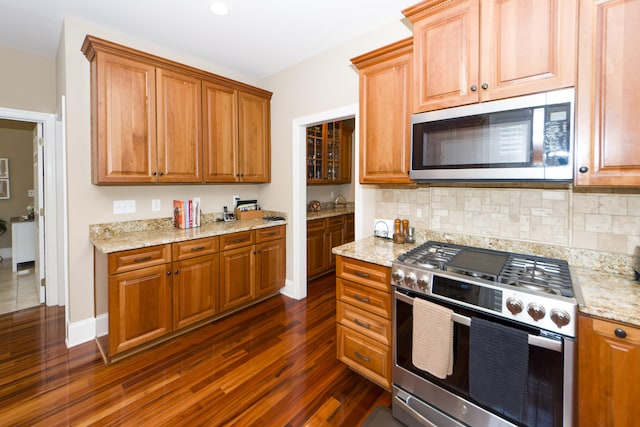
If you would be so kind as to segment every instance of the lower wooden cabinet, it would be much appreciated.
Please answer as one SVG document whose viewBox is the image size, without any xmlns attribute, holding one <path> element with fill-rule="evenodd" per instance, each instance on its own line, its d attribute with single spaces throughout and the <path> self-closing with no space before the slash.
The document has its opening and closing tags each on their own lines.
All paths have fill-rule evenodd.
<svg viewBox="0 0 640 427">
<path fill-rule="evenodd" d="M 600 426 L 623 427 L 637 426 L 640 419 L 640 406 L 637 401 L 640 391 L 640 328 L 607 320 L 580 315 L 578 327 L 578 426 Z"/>
<path fill-rule="evenodd" d="M 173 263 L 173 329 L 179 329 L 213 316 L 218 312 L 218 296 L 219 254 L 212 254 L 193 258 Z"/>
<path fill-rule="evenodd" d="M 313 278 L 334 270 L 336 266 L 336 258 L 332 251 L 334 247 L 353 241 L 354 237 L 354 214 L 347 214 L 335 216 L 307 221 L 307 278 Z"/>
<path fill-rule="evenodd" d="M 346 257 L 338 256 L 336 266 L 336 286 L 337 358 L 354 370 L 387 390 L 391 390 L 392 338 L 392 316 L 390 274 L 391 268 Z"/>
<path fill-rule="evenodd" d="M 109 280 L 109 353 L 114 354 L 128 350 L 163 336 L 172 331 L 171 308 L 171 265 L 167 263 L 113 275 Z"/>
<path fill-rule="evenodd" d="M 96 318 L 108 318 L 108 333 L 96 339 L 108 363 L 115 356 L 187 330 L 275 294 L 284 286 L 286 261 L 286 227 L 282 225 L 174 243 L 105 254 L 95 251 L 95 272 Z"/>
</svg>

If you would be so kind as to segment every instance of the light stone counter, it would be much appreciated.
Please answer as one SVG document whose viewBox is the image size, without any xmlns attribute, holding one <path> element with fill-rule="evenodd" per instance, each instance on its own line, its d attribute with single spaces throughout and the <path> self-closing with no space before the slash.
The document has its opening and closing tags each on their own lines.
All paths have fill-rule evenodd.
<svg viewBox="0 0 640 427">
<path fill-rule="evenodd" d="M 90 226 L 90 241 L 99 252 L 108 253 L 177 242 L 238 232 L 286 224 L 287 220 L 269 221 L 261 219 L 240 220 L 233 222 L 214 221 L 202 223 L 201 227 L 186 229 L 181 229 L 172 226 L 170 220 L 157 220 L 141 221 L 106 224 L 101 224 Z M 148 226 L 138 224 L 136 223 L 146 223 Z"/>
<path fill-rule="evenodd" d="M 544 248 L 537 244 L 537 253 L 529 252 L 535 255 L 568 259 L 579 311 L 583 313 L 630 324 L 636 326 L 640 326 L 640 283 L 633 280 L 632 274 L 622 274 L 626 271 L 632 272 L 630 264 L 623 270 L 624 257 L 613 255 L 609 257 L 601 253 L 595 254 L 580 250 L 562 249 L 552 246 Z M 427 240 L 447 241 L 458 244 L 469 244 L 479 246 L 479 241 L 473 238 L 461 242 L 459 238 L 453 239 L 449 236 L 439 236 L 432 233 L 420 233 L 416 244 L 395 244 L 390 240 L 374 237 L 370 237 L 333 248 L 334 254 L 390 267 L 393 260 L 408 250 Z M 522 253 L 523 244 L 514 242 L 513 249 L 502 239 L 500 250 Z M 585 265 L 579 267 L 573 266 L 572 262 Z M 599 270 L 591 268 L 595 264 Z M 602 268 L 605 264 L 610 270 Z M 497 244 L 487 245 L 494 248 Z"/>
<path fill-rule="evenodd" d="M 321 219 L 324 218 L 342 215 L 351 214 L 356 210 L 352 207 L 347 206 L 343 208 L 337 208 L 323 209 L 317 212 L 309 211 L 307 213 L 307 220 Z"/>
</svg>

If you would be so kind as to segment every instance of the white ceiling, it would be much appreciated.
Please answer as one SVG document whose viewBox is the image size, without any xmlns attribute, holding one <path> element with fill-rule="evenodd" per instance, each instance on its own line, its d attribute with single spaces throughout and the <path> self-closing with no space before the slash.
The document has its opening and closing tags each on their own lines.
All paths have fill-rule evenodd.
<svg viewBox="0 0 640 427">
<path fill-rule="evenodd" d="M 0 45 L 52 58 L 55 58 L 64 16 L 68 16 L 142 39 L 211 64 L 222 69 L 257 80 L 273 74 L 326 50 L 374 30 L 388 23 L 404 19 L 401 11 L 420 0 L 225 0 L 231 12 L 223 17 L 212 14 L 209 9 L 212 0 L 0 0 Z"/>
</svg>

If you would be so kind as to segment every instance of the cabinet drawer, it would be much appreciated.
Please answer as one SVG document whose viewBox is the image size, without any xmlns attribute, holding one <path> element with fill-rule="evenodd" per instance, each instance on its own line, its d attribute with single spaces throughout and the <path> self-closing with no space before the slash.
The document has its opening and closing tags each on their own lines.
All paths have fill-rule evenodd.
<svg viewBox="0 0 640 427">
<path fill-rule="evenodd" d="M 285 238 L 286 229 L 284 225 L 279 226 L 271 227 L 260 229 L 255 230 L 256 238 L 257 243 L 274 240 Z"/>
<path fill-rule="evenodd" d="M 211 254 L 219 251 L 219 236 L 204 238 L 180 242 L 172 244 L 173 261 L 187 259 L 192 257 Z"/>
<path fill-rule="evenodd" d="M 632 342 L 640 344 L 640 329 L 631 326 L 609 321 L 592 318 L 593 330 L 606 337 L 621 340 Z M 621 338 L 617 336 L 615 332 L 618 329 L 623 331 L 627 335 Z"/>
<path fill-rule="evenodd" d="M 345 279 L 373 287 L 386 292 L 390 292 L 390 268 L 376 264 L 358 260 L 352 258 L 337 256 L 336 272 L 336 276 Z"/>
<path fill-rule="evenodd" d="M 315 219 L 317 220 L 313 220 L 307 221 L 307 230 L 308 232 L 313 231 L 324 230 L 325 228 L 325 220 L 323 219 Z"/>
<path fill-rule="evenodd" d="M 380 385 L 388 390 L 390 389 L 391 381 L 391 355 L 389 347 L 367 337 L 341 325 L 337 325 L 337 358 L 359 373 Z"/>
<path fill-rule="evenodd" d="M 388 319 L 391 319 L 391 295 L 387 293 L 365 286 L 338 278 L 337 277 L 336 282 L 337 287 L 336 292 L 337 299 L 370 312 Z"/>
<path fill-rule="evenodd" d="M 376 315 L 363 309 L 338 301 L 337 302 L 337 322 L 343 325 L 359 332 L 386 345 L 391 345 L 391 320 Z"/>
<path fill-rule="evenodd" d="M 344 215 L 339 215 L 341 216 L 330 217 L 326 218 L 326 228 L 343 228 L 344 224 Z"/>
<path fill-rule="evenodd" d="M 147 267 L 171 262 L 171 245 L 167 244 L 111 253 L 108 257 L 108 268 L 109 274 L 115 274 Z"/>
<path fill-rule="evenodd" d="M 221 250 L 227 250 L 254 244 L 255 242 L 255 235 L 253 230 L 247 231 L 232 233 L 220 236 L 220 246 Z"/>
</svg>

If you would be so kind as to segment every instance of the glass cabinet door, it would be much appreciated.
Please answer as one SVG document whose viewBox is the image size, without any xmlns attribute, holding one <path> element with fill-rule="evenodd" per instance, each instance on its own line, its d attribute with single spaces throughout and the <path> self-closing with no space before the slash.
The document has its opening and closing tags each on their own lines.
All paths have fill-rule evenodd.
<svg viewBox="0 0 640 427">
<path fill-rule="evenodd" d="M 307 127 L 307 184 L 340 184 L 350 182 L 350 166 L 345 163 L 351 161 L 349 153 L 351 148 L 353 127 L 353 118 L 349 121 L 343 121 L 329 122 Z M 345 129 L 345 123 L 351 123 L 351 129 Z"/>
</svg>

